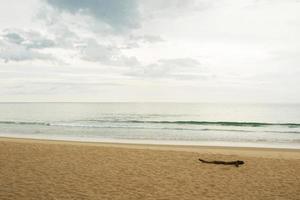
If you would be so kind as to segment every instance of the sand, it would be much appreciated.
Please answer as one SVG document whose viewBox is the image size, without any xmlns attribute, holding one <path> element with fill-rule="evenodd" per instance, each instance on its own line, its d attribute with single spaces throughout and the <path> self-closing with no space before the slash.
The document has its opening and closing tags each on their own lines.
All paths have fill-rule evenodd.
<svg viewBox="0 0 300 200">
<path fill-rule="evenodd" d="M 158 146 L 152 145 L 130 145 L 48 141 L 0 138 L 0 199 L 6 200 L 47 199 L 60 199 L 64 200 L 71 199 L 127 199 L 131 200 L 138 199 L 168 199 L 172 200 L 197 199 L 232 199 L 236 200 L 245 199 L 300 199 L 300 150 L 294 150 L 239 148 L 201 147 Z M 207 164 L 199 163 L 198 158 L 213 160 L 243 160 L 247 163 L 240 167 Z"/>
</svg>

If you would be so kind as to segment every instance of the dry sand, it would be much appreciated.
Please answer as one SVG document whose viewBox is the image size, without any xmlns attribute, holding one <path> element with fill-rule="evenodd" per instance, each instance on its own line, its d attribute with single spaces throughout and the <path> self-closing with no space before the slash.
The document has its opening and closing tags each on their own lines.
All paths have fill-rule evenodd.
<svg viewBox="0 0 300 200">
<path fill-rule="evenodd" d="M 168 199 L 172 200 L 197 199 L 232 199 L 236 200 L 245 199 L 300 199 L 300 150 L 261 149 L 247 148 L 193 147 L 175 147 L 148 145 L 127 145 L 92 143 L 66 142 L 33 140 L 0 138 L 0 200 L 35 199 L 39 200 L 46 199 L 60 199 L 64 200 L 71 199 L 127 199 L 131 200 L 138 199 Z M 247 163 L 240 167 L 207 164 L 199 163 L 198 158 L 213 160 L 243 160 Z"/>
</svg>

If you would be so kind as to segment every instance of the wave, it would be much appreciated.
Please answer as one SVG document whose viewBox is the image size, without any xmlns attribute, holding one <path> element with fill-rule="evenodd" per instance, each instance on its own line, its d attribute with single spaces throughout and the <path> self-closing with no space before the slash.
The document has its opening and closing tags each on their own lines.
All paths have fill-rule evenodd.
<svg viewBox="0 0 300 200">
<path fill-rule="evenodd" d="M 224 129 L 206 128 L 186 128 L 170 127 L 172 128 L 166 127 L 150 127 L 132 126 L 105 126 L 97 125 L 79 124 L 69 124 L 53 123 L 55 124 L 51 124 L 51 126 L 56 126 L 69 127 L 88 128 L 114 128 L 119 129 L 117 128 L 134 129 L 152 129 L 167 130 L 171 130 L 190 131 L 218 131 L 235 132 L 255 132 L 255 131 L 236 129 Z"/>
<path fill-rule="evenodd" d="M 296 123 L 272 123 L 250 122 L 223 122 L 201 121 L 152 121 L 130 120 L 125 121 L 115 120 L 91 120 L 81 120 L 58 122 L 54 122 L 24 121 L 0 121 L 0 126 L 1 124 L 14 125 L 26 125 L 49 126 L 55 127 L 84 128 L 92 128 L 99 129 L 103 128 L 112 129 L 148 129 L 157 130 L 190 131 L 201 131 L 208 132 L 212 131 L 221 132 L 242 132 L 249 133 L 254 132 L 277 133 L 285 133 L 300 134 L 300 130 L 299 132 L 298 129 L 290 130 L 269 130 L 247 129 L 243 129 L 242 127 L 251 127 L 274 126 L 284 126 L 287 128 L 293 128 L 300 127 L 300 124 Z M 200 125 L 198 126 L 155 126 L 141 126 L 137 124 L 175 124 Z M 215 125 L 218 127 L 205 127 L 205 125 Z M 239 129 L 230 128 L 230 126 L 237 126 L 241 128 L 237 128 Z M 95 124 L 88 124 L 85 122 L 99 122 Z M 133 125 L 136 124 L 136 126 Z"/>
<path fill-rule="evenodd" d="M 276 123 L 254 122 L 242 122 L 220 121 L 153 121 L 131 120 L 97 120 L 91 119 L 93 120 L 79 120 L 67 122 L 65 123 L 82 122 L 88 122 L 109 123 L 121 123 L 132 124 L 130 123 L 139 124 L 167 124 L 188 125 L 201 125 L 205 126 L 206 125 L 224 126 L 228 126 L 249 127 L 254 127 L 275 126 L 282 126 L 290 128 L 295 128 L 300 127 L 300 123 Z M 44 125 L 48 126 L 55 125 L 55 123 L 43 122 L 38 122 L 18 121 L 0 121 L 0 124 L 7 124 L 28 125 Z M 83 126 L 85 125 L 84 123 Z"/>
<path fill-rule="evenodd" d="M 0 124 L 8 124 L 23 125 L 42 125 L 49 126 L 52 124 L 45 122 L 32 122 L 16 121 L 0 121 Z"/>
<path fill-rule="evenodd" d="M 233 126 L 252 127 L 272 126 L 281 126 L 296 127 L 300 127 L 300 123 L 275 123 L 255 122 L 240 122 L 220 121 L 152 121 L 132 120 L 123 120 L 125 121 L 119 120 L 113 120 L 109 121 L 105 120 L 85 120 L 87 121 L 94 122 L 92 121 L 97 122 L 124 123 L 142 123 L 149 124 L 147 123 L 156 124 L 178 124 L 197 125 L 208 125 L 227 126 Z"/>
</svg>

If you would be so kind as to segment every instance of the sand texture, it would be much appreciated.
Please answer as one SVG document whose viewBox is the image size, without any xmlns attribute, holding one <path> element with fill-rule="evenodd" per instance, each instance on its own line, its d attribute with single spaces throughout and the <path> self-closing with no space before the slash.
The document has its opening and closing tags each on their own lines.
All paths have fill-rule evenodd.
<svg viewBox="0 0 300 200">
<path fill-rule="evenodd" d="M 265 150 L 237 149 L 230 151 L 225 148 L 201 148 L 186 149 L 182 148 L 166 147 L 162 148 L 158 147 L 115 145 L 103 145 L 79 143 L 8 139 L 1 138 L 0 143 L 0 200 L 51 199 L 56 200 L 81 199 L 98 200 L 113 199 L 131 200 L 140 199 L 166 200 L 219 199 L 225 200 L 230 199 L 238 200 L 247 199 L 262 199 L 266 200 L 291 199 L 300 199 L 300 151 L 290 151 L 286 150 L 283 155 L 279 150 L 269 151 Z M 199 163 L 198 158 L 213 160 L 243 160 L 247 163 L 240 167 L 207 164 Z"/>
</svg>

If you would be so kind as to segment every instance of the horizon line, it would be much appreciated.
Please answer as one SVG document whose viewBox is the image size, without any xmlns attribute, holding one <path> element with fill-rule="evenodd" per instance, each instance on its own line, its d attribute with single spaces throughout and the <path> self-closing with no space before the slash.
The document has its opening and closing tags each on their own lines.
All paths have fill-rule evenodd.
<svg viewBox="0 0 300 200">
<path fill-rule="evenodd" d="M 193 101 L 189 102 L 165 101 L 4 101 L 0 101 L 1 104 L 10 103 L 173 103 L 192 104 L 300 104 L 300 102 L 228 102 L 199 102 Z"/>
</svg>

